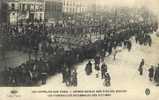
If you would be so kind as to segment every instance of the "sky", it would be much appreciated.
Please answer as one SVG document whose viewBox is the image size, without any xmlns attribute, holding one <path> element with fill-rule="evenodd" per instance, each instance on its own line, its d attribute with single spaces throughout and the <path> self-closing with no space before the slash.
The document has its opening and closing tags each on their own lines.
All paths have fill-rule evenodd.
<svg viewBox="0 0 159 100">
<path fill-rule="evenodd" d="M 144 6 L 153 7 L 155 6 L 156 8 L 158 6 L 159 9 L 159 0 L 88 0 L 91 2 L 96 2 L 96 3 L 101 5 L 116 6 L 128 6 L 132 7 L 136 6 L 134 7 L 139 6 L 137 7 L 144 5 Z"/>
<path fill-rule="evenodd" d="M 143 6 L 148 8 L 152 11 L 157 15 L 159 16 L 159 0 L 88 0 L 88 4 L 91 3 L 95 3 L 95 2 L 100 5 L 111 6 L 111 7 L 116 6 L 122 6 L 135 7 L 139 7 L 137 8 L 142 7 L 143 7 Z"/>
</svg>

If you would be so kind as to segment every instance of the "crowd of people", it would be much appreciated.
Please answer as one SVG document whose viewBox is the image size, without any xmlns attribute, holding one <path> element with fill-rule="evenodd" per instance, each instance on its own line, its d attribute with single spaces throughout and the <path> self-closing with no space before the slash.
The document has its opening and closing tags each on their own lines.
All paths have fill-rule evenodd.
<svg viewBox="0 0 159 100">
<path fill-rule="evenodd" d="M 14 68 L 10 67 L 7 67 L 4 72 L 4 81 L 6 85 L 11 86 L 29 86 L 27 85 L 31 86 L 36 84 L 40 84 L 37 82 L 41 81 L 41 84 L 45 84 L 46 82 L 46 78 L 48 77 L 49 71 L 49 65 L 48 65 L 49 63 L 44 60 L 40 59 L 38 60 L 33 60 L 27 61 L 27 62 L 20 65 Z"/>
<path fill-rule="evenodd" d="M 78 83 L 77 78 L 77 72 L 75 68 L 66 67 L 66 65 L 64 65 L 62 72 L 63 79 L 63 83 L 65 83 L 67 87 L 68 86 L 74 86 L 74 87 L 78 85 L 77 81 Z"/>
<path fill-rule="evenodd" d="M 148 76 L 150 81 L 154 81 L 158 87 L 159 85 L 159 63 L 157 66 L 151 65 L 149 69 L 147 70 L 146 68 L 147 73 L 148 71 Z M 145 62 L 143 58 L 142 61 L 140 63 L 138 70 L 140 75 L 142 76 L 144 72 L 144 70 Z"/>
<path fill-rule="evenodd" d="M 99 65 L 100 63 L 99 58 L 104 59 L 106 52 L 108 55 L 112 54 L 112 50 L 120 46 L 124 45 L 130 52 L 132 44 L 130 40 L 134 35 L 136 38 L 136 42 L 142 44 L 151 46 L 151 41 L 152 43 L 151 36 L 148 34 L 157 30 L 158 26 L 157 21 L 154 21 L 154 18 L 150 15 L 145 17 L 141 14 L 137 14 L 140 18 L 136 17 L 136 12 L 134 16 L 124 13 L 129 13 L 119 10 L 120 13 L 115 15 L 111 14 L 115 12 L 109 14 L 92 16 L 86 20 L 81 18 L 82 19 L 69 18 L 66 20 L 58 21 L 50 26 L 45 23 L 41 24 L 42 23 L 35 23 L 12 25 L 5 24 L 0 26 L 0 30 L 1 36 L 0 38 L 3 50 L 7 51 L 14 50 L 21 51 L 30 55 L 35 55 L 34 60 L 30 58 L 27 62 L 15 68 L 8 66 L 9 68 L 5 70 L 4 74 L 6 75 L 6 82 L 9 84 L 14 84 L 18 85 L 19 84 L 24 85 L 30 84 L 35 82 L 32 81 L 36 81 L 42 80 L 43 85 L 46 81 L 46 78 L 50 75 L 61 72 L 63 73 L 63 82 L 68 86 L 77 86 L 77 72 L 74 68 L 75 64 L 82 62 L 87 59 L 95 59 L 95 69 L 100 71 Z M 104 37 L 97 40 L 93 42 L 90 37 L 97 35 L 102 35 L 102 33 Z M 91 72 L 91 68 L 86 68 L 88 76 Z M 102 71 L 102 77 L 105 77 L 105 72 L 102 66 L 103 73 Z M 42 59 L 37 60 L 42 53 Z M 62 40 L 57 36 L 63 36 Z M 89 67 L 90 67 L 91 63 L 88 63 Z M 64 37 L 66 36 L 70 36 L 69 38 Z M 81 41 L 85 43 L 81 44 Z M 109 76 L 107 72 L 107 78 Z M 102 18 L 99 16 L 103 16 Z M 99 56 L 95 55 L 99 54 Z M 114 58 L 115 61 L 115 55 Z"/>
<path fill-rule="evenodd" d="M 102 57 L 97 56 L 99 57 L 95 57 L 94 60 L 95 63 L 94 64 L 95 68 L 94 69 L 97 73 L 96 74 L 96 78 L 102 77 L 100 78 L 103 79 L 104 79 L 103 85 L 106 86 L 110 86 L 111 84 L 111 77 L 108 71 L 107 63 L 106 65 L 105 62 L 100 58 Z M 87 76 L 91 75 L 93 72 L 93 65 L 91 61 L 90 61 L 86 64 L 85 71 Z M 99 62 L 96 62 L 97 59 Z M 100 72 L 101 74 L 102 75 L 99 74 Z M 100 65 L 101 63 L 101 67 Z"/>
</svg>

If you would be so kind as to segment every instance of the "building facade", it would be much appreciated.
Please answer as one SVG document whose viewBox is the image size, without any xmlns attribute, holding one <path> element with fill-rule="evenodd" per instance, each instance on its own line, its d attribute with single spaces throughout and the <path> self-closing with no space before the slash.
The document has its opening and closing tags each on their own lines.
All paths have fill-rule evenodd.
<svg viewBox="0 0 159 100">
<path fill-rule="evenodd" d="M 2 1 L 0 0 L 0 24 L 2 22 L 1 18 L 2 18 L 1 14 L 2 16 Z"/>
<path fill-rule="evenodd" d="M 7 20 L 7 4 L 5 0 L 0 0 L 0 23 L 5 23 Z"/>
<path fill-rule="evenodd" d="M 62 6 L 63 8 L 62 0 L 45 0 L 45 19 L 50 20 L 54 19 L 58 19 L 58 18 L 62 17 Z"/>
<path fill-rule="evenodd" d="M 86 12 L 87 8 L 85 0 L 63 0 L 63 13 L 69 14 L 73 14 L 84 13 Z"/>
<path fill-rule="evenodd" d="M 10 20 L 8 20 L 10 24 L 13 24 L 21 22 L 32 21 L 32 22 L 35 21 L 42 21 L 44 20 L 45 8 L 45 1 L 43 0 L 8 0 L 7 5 L 8 3 L 8 19 Z"/>
</svg>

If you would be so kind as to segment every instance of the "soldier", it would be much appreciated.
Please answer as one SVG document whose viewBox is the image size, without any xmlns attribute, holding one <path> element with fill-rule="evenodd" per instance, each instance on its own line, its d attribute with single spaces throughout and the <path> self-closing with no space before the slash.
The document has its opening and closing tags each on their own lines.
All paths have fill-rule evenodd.
<svg viewBox="0 0 159 100">
<path fill-rule="evenodd" d="M 100 63 L 100 55 L 97 55 L 95 58 L 95 70 L 97 70 L 98 71 L 96 75 L 96 79 L 97 78 L 99 77 L 100 65 L 99 67 Z"/>
<path fill-rule="evenodd" d="M 98 72 L 100 70 L 99 66 L 100 62 L 100 57 L 101 56 L 97 55 L 94 60 L 95 60 L 95 68 Z"/>
<path fill-rule="evenodd" d="M 64 64 L 64 66 L 62 68 L 62 75 L 63 79 L 62 82 L 65 83 L 66 81 L 66 64 Z"/>
<path fill-rule="evenodd" d="M 70 86 L 71 85 L 70 82 L 71 84 L 70 80 L 71 78 L 69 77 L 71 76 L 70 73 L 71 75 L 70 70 L 67 66 L 66 71 L 66 75 L 65 73 L 66 82 L 65 80 L 66 86 Z"/>
<path fill-rule="evenodd" d="M 9 86 L 12 82 L 13 78 L 13 69 L 12 68 L 8 68 L 8 84 Z"/>
<path fill-rule="evenodd" d="M 106 50 L 102 49 L 101 54 L 101 61 L 104 62 L 105 55 L 105 51 Z"/>
<path fill-rule="evenodd" d="M 113 59 L 116 60 L 116 56 L 118 52 L 115 47 L 114 50 Z"/>
<path fill-rule="evenodd" d="M 154 79 L 157 84 L 158 87 L 159 85 L 159 65 L 158 63 L 158 67 L 157 67 L 155 72 Z"/>
<path fill-rule="evenodd" d="M 107 71 L 107 66 L 104 62 L 101 67 L 101 78 L 103 79 L 105 75 L 105 74 Z"/>
<path fill-rule="evenodd" d="M 109 54 L 108 55 L 108 56 L 112 54 L 112 49 L 113 47 L 111 41 L 113 40 L 109 40 L 107 47 L 107 50 Z"/>
<path fill-rule="evenodd" d="M 42 84 L 46 84 L 46 80 L 48 75 L 47 74 L 46 72 L 42 72 L 41 75 Z"/>
<path fill-rule="evenodd" d="M 127 42 L 127 47 L 129 52 L 130 52 L 132 45 L 130 40 L 128 41 Z"/>
<path fill-rule="evenodd" d="M 77 72 L 75 68 L 72 72 L 72 84 L 73 86 L 77 86 Z"/>
<path fill-rule="evenodd" d="M 144 64 L 144 60 L 143 58 L 139 66 L 138 70 L 141 76 L 143 73 L 143 68 Z"/>
<path fill-rule="evenodd" d="M 110 86 L 111 85 L 111 81 L 110 83 L 111 80 L 111 77 L 109 73 L 107 71 L 105 74 L 104 86 Z"/>
<path fill-rule="evenodd" d="M 148 44 L 151 48 L 152 42 L 152 40 L 150 35 L 148 35 L 146 36 Z"/>
<path fill-rule="evenodd" d="M 151 68 L 149 68 L 148 72 L 149 70 L 149 79 L 151 82 L 154 76 L 154 67 L 152 65 Z"/>
</svg>

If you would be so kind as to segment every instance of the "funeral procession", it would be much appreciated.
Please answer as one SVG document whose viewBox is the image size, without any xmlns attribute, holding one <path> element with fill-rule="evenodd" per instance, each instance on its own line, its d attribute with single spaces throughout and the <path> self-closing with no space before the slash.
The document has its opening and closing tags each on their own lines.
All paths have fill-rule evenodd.
<svg viewBox="0 0 159 100">
<path fill-rule="evenodd" d="M 106 6 L 108 5 L 100 2 L 103 0 L 29 0 L 1 0 L 0 3 L 0 87 L 21 87 L 19 86 L 27 87 L 34 86 L 45 87 L 50 86 L 48 87 L 82 88 L 103 87 L 101 88 L 120 87 L 127 87 L 129 85 L 139 88 L 143 87 L 153 87 L 158 88 L 159 84 L 159 31 L 158 27 L 159 23 L 159 11 L 157 15 L 150 7 L 138 5 L 134 6 Z"/>
</svg>

